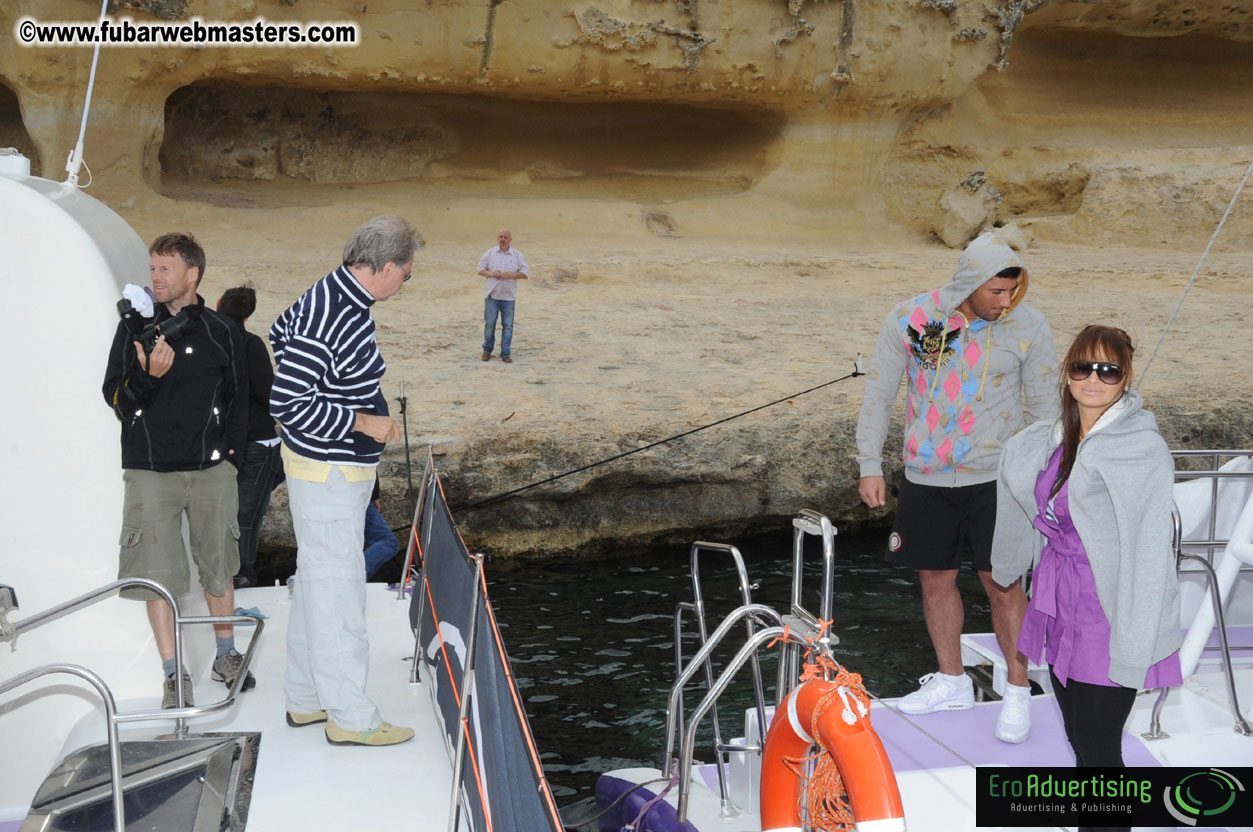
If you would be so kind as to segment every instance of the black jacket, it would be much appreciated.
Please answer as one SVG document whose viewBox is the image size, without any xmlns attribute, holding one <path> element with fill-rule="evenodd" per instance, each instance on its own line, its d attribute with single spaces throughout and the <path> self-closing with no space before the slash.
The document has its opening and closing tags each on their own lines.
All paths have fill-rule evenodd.
<svg viewBox="0 0 1253 832">
<path fill-rule="evenodd" d="M 224 460 L 241 465 L 246 438 L 248 375 L 241 331 L 220 314 L 204 306 L 198 295 L 196 305 L 186 307 L 194 322 L 189 332 L 170 344 L 176 354 L 170 370 L 160 379 L 149 376 L 138 360 L 131 335 L 123 323 L 119 323 L 111 349 L 102 391 L 105 399 L 121 421 L 121 459 L 123 468 L 163 472 L 207 469 Z M 156 304 L 155 322 L 171 317 L 163 304 Z"/>
<path fill-rule="evenodd" d="M 275 421 L 269 411 L 269 400 L 274 378 L 274 371 L 269 352 L 261 338 L 247 330 L 242 321 L 228 315 L 222 315 L 224 319 L 239 329 L 242 335 L 248 374 L 248 416 L 247 441 L 252 442 L 277 438 L 278 434 Z"/>
</svg>

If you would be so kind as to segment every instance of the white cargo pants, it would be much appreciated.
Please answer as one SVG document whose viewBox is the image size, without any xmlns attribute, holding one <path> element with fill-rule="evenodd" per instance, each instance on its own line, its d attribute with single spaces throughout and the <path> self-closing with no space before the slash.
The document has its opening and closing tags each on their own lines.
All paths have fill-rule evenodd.
<svg viewBox="0 0 1253 832">
<path fill-rule="evenodd" d="M 369 647 L 365 621 L 365 597 L 366 579 L 363 552 L 364 518 L 374 481 L 346 482 L 339 468 L 332 468 L 324 484 L 287 478 L 288 496 L 298 548 L 294 592 L 287 633 L 287 665 L 284 681 L 287 709 L 293 713 L 308 714 L 324 709 L 336 725 L 348 731 L 370 731 L 382 722 L 381 714 L 365 694 L 369 660 Z"/>
</svg>

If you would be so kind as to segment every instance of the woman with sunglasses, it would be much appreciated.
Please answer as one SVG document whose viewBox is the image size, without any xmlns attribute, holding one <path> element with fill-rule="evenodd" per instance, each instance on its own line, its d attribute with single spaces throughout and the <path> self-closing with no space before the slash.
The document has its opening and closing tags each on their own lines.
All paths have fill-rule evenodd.
<svg viewBox="0 0 1253 832">
<path fill-rule="evenodd" d="M 1122 766 L 1121 733 L 1139 690 L 1180 684 L 1180 604 L 1172 546 L 1171 508 L 1174 465 L 1169 450 L 1139 395 L 1131 390 L 1133 345 L 1122 329 L 1093 325 L 1082 330 L 1067 351 L 1060 383 L 1062 417 L 1057 421 L 1036 422 L 1010 439 L 1004 446 L 998 474 L 998 511 L 992 555 L 993 579 L 1008 587 L 1034 565 L 1032 594 L 1019 636 L 1018 649 L 1032 661 L 1046 658 L 1068 737 L 1079 767 Z"/>
</svg>

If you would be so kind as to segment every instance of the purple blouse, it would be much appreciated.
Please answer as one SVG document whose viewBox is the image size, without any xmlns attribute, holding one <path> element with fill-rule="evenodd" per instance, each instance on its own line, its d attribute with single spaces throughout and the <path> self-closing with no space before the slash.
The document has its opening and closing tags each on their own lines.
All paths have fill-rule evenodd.
<svg viewBox="0 0 1253 832">
<path fill-rule="evenodd" d="M 1105 686 L 1119 686 L 1108 678 L 1110 627 L 1099 601 L 1090 562 L 1069 513 L 1067 480 L 1053 500 L 1051 516 L 1049 510 L 1049 495 L 1060 468 L 1062 450 L 1060 445 L 1037 479 L 1035 490 L 1038 512 L 1032 523 L 1046 538 L 1041 559 L 1033 574 L 1032 594 L 1019 635 L 1018 649 L 1033 662 L 1039 663 L 1042 652 L 1063 686 L 1070 680 Z M 1177 651 L 1149 668 L 1143 690 L 1182 684 L 1180 657 Z"/>
</svg>

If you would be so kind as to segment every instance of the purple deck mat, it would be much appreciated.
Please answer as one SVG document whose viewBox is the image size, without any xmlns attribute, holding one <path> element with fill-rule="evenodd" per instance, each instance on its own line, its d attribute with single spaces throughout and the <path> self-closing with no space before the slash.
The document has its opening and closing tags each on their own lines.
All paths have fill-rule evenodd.
<svg viewBox="0 0 1253 832">
<path fill-rule="evenodd" d="M 948 711 L 905 717 L 876 702 L 872 708 L 872 723 L 884 745 L 895 771 L 899 773 L 964 765 L 963 760 L 947 750 L 945 745 L 975 765 L 1040 766 L 1072 767 L 1076 764 L 1067 738 L 1055 697 L 1050 694 L 1031 697 L 1032 730 L 1029 739 L 1016 745 L 995 739 L 995 729 L 1001 702 L 982 703 L 964 711 Z M 1127 766 L 1161 766 L 1137 735 L 1123 731 L 1123 757 Z M 712 764 L 700 768 L 700 776 L 711 789 L 717 789 L 716 772 Z M 893 705 L 898 700 L 884 700 Z"/>
<path fill-rule="evenodd" d="M 1005 743 L 995 738 L 995 728 L 1001 702 L 982 703 L 964 711 L 947 711 L 907 717 L 910 721 L 879 703 L 873 703 L 871 722 L 882 741 L 896 773 L 962 766 L 964 761 L 944 747 L 950 748 L 974 765 L 1035 766 L 1071 767 L 1075 765 L 1073 753 L 1065 736 L 1060 711 L 1052 694 L 1031 697 L 1032 732 L 1028 740 L 1018 744 Z M 1127 766 L 1161 766 L 1137 735 L 1123 731 L 1123 757 Z M 713 765 L 701 767 L 700 774 L 710 789 L 718 787 Z"/>
<path fill-rule="evenodd" d="M 995 728 L 1000 709 L 1000 702 L 983 703 L 964 711 L 947 711 L 908 717 L 915 725 L 905 721 L 904 717 L 880 705 L 872 708 L 872 722 L 886 749 L 897 773 L 965 765 L 963 761 L 942 746 L 947 746 L 975 765 L 1040 766 L 1070 767 L 1075 765 L 1073 753 L 1066 739 L 1059 709 L 1053 695 L 1031 697 L 1032 730 L 1029 739 L 1016 745 L 995 739 Z M 1161 766 L 1138 737 L 1123 731 L 1123 756 L 1127 766 Z"/>
<path fill-rule="evenodd" d="M 1227 626 L 1228 639 L 1233 655 L 1237 656 L 1248 655 L 1253 649 L 1253 625 Z M 977 644 L 982 648 L 999 656 L 1001 652 L 994 634 L 988 634 L 966 635 L 966 639 Z M 1216 648 L 1220 646 L 1219 633 L 1215 629 L 1210 635 L 1206 646 Z M 1210 652 L 1202 658 L 1217 660 L 1218 654 Z"/>
</svg>

